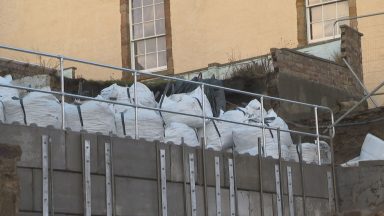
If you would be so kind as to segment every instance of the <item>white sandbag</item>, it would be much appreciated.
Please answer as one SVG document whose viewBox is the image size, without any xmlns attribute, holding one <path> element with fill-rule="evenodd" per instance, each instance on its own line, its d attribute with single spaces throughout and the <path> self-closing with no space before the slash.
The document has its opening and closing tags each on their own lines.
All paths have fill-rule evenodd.
<svg viewBox="0 0 384 216">
<path fill-rule="evenodd" d="M 70 128 L 73 131 L 81 131 L 82 129 L 82 127 L 79 113 L 78 106 L 80 106 L 81 105 L 76 105 L 65 103 L 65 126 L 66 128 Z M 81 111 L 81 106 L 80 109 Z"/>
<path fill-rule="evenodd" d="M 193 147 L 200 146 L 195 129 L 192 128 L 182 123 L 173 122 L 171 123 L 165 127 L 165 137 L 164 141 L 167 142 L 172 142 L 177 145 L 181 145 L 181 138 L 184 138 L 184 143 L 189 146 Z"/>
<path fill-rule="evenodd" d="M 80 105 L 83 122 L 83 129 L 91 133 L 95 133 L 99 132 L 107 135 L 111 133 L 115 134 L 116 132 L 115 121 L 114 116 L 114 112 L 107 103 L 100 102 L 94 101 L 87 101 Z M 98 95 L 97 99 L 102 99 L 102 97 Z"/>
<path fill-rule="evenodd" d="M 232 133 L 232 129 L 238 126 L 240 126 L 233 123 L 226 122 L 220 121 L 210 121 L 206 126 L 206 141 L 207 143 L 206 148 L 210 148 L 214 150 L 219 151 L 223 149 L 228 149 L 234 145 Z M 239 123 L 244 123 L 248 120 L 245 114 L 246 113 L 239 108 L 236 110 L 231 110 L 226 112 L 222 114 L 219 118 L 230 121 L 241 122 Z M 203 128 L 198 129 L 199 139 L 201 139 L 204 135 Z"/>
<path fill-rule="evenodd" d="M 162 109 L 177 112 L 203 116 L 202 108 L 202 104 L 203 99 L 201 94 L 202 92 L 200 86 L 193 91 L 189 93 L 174 94 L 169 97 L 165 97 L 162 105 L 161 106 Z M 173 122 L 177 122 L 185 124 L 193 128 L 199 128 L 203 127 L 203 119 L 198 117 L 193 117 L 184 115 L 162 112 L 162 115 L 165 122 L 168 125 Z M 205 94 L 204 93 L 205 114 L 208 118 L 213 116 L 210 104 Z"/>
<path fill-rule="evenodd" d="M 360 159 L 363 160 L 384 160 L 384 141 L 377 137 L 369 133 L 366 136 L 364 141 L 362 147 L 360 155 Z"/>
<path fill-rule="evenodd" d="M 140 105 L 149 107 L 153 108 L 157 107 L 157 103 L 154 96 L 153 92 L 145 85 L 141 83 L 138 82 L 136 83 L 137 87 L 137 91 L 136 91 L 138 99 L 137 103 Z M 134 84 L 129 88 L 130 98 L 132 98 L 132 103 L 134 103 L 135 96 L 134 93 Z"/>
<path fill-rule="evenodd" d="M 302 143 L 302 147 L 301 147 L 303 152 L 302 153 L 303 162 L 308 163 L 318 163 L 318 148 L 316 144 L 312 143 Z"/>
<path fill-rule="evenodd" d="M 233 139 L 236 147 L 236 151 L 241 154 L 248 153 L 251 155 L 258 155 L 258 138 L 262 138 L 262 129 L 257 127 L 245 126 L 239 126 L 233 130 Z M 270 133 L 267 130 L 265 133 L 265 149 L 264 149 L 266 157 L 270 156 L 276 159 L 279 158 L 279 152 L 277 143 L 275 143 Z M 281 154 L 283 159 L 287 159 L 289 156 L 288 147 L 285 145 L 281 145 Z"/>
<path fill-rule="evenodd" d="M 128 87 L 124 87 L 120 86 L 115 83 L 108 87 L 103 89 L 100 93 L 100 96 L 107 100 L 114 100 L 123 102 L 131 102 L 130 98 L 128 96 Z"/>
<path fill-rule="evenodd" d="M 255 100 L 250 101 L 246 107 L 245 108 L 246 111 L 248 115 L 250 120 L 254 122 L 261 122 L 261 114 L 260 110 L 263 109 L 263 117 L 265 118 L 267 114 L 267 113 L 264 108 L 262 108 L 261 105 L 261 104 L 257 99 L 253 99 Z"/>
<path fill-rule="evenodd" d="M 5 123 L 5 119 L 4 106 L 2 101 L 0 99 L 0 122 L 1 122 Z"/>
<path fill-rule="evenodd" d="M 361 160 L 359 155 L 358 157 L 356 157 L 340 165 L 343 167 L 358 167 L 359 165 L 359 163 Z"/>
<path fill-rule="evenodd" d="M 4 101 L 6 123 L 18 122 L 24 124 L 29 125 L 33 123 L 41 127 L 45 127 L 50 125 L 56 128 L 61 128 L 61 106 L 59 102 L 56 97 L 50 94 L 43 93 L 37 92 L 31 92 L 21 99 L 10 99 Z M 21 100 L 24 106 L 24 112 L 21 104 Z M 48 87 L 43 90 L 50 90 Z"/>
<path fill-rule="evenodd" d="M 143 138 L 149 141 L 160 140 L 158 141 L 163 141 L 164 137 L 164 130 L 163 121 L 161 117 L 157 111 L 142 109 L 138 109 L 138 132 L 139 138 Z M 126 136 L 135 137 L 135 108 L 128 108 L 125 112 L 117 113 L 115 114 L 116 126 L 117 135 L 122 137 Z"/>
<path fill-rule="evenodd" d="M 15 97 L 19 97 L 19 93 L 17 89 L 13 88 L 4 87 L 0 86 L 0 100 L 5 100 L 10 99 L 15 96 Z M 12 80 L 12 76 L 11 75 L 7 75 L 3 77 L 0 76 L 0 84 L 9 85 L 13 85 L 11 84 Z"/>
<path fill-rule="evenodd" d="M 106 100 L 111 100 L 123 103 L 132 104 L 133 102 L 132 98 L 130 98 L 129 92 L 129 88 L 127 87 L 123 87 L 116 84 L 112 84 L 112 85 L 108 87 L 103 89 L 100 94 L 100 96 Z M 111 108 L 117 113 L 125 112 L 129 107 L 129 106 L 110 104 Z"/>
<path fill-rule="evenodd" d="M 283 119 L 277 116 L 273 109 L 270 109 L 267 114 L 266 117 L 265 123 L 270 127 L 274 128 L 278 128 L 286 130 L 290 129 L 288 127 L 288 126 Z M 280 137 L 281 145 L 285 145 L 288 146 L 293 144 L 293 142 L 291 136 L 289 132 L 280 132 Z M 271 130 L 272 134 L 273 134 L 273 138 L 276 144 L 278 141 L 277 130 Z"/>
</svg>

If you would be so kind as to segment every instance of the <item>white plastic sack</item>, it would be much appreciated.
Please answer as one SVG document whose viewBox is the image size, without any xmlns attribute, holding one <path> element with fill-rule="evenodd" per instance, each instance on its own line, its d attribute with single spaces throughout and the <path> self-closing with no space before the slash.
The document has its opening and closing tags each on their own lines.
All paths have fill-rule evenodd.
<svg viewBox="0 0 384 216">
<path fill-rule="evenodd" d="M 241 126 L 233 129 L 233 139 L 236 146 L 236 151 L 241 154 L 248 153 L 251 155 L 258 155 L 258 138 L 262 138 L 262 129 L 257 127 L 245 126 Z M 265 132 L 265 149 L 264 149 L 266 157 L 270 156 L 276 159 L 279 158 L 278 144 L 276 143 L 267 129 Z M 283 159 L 287 159 L 289 156 L 288 147 L 285 145 L 281 145 L 281 154 Z"/>
<path fill-rule="evenodd" d="M 24 107 L 25 112 L 25 116 L 21 105 L 20 100 L 9 99 L 4 101 L 5 113 L 6 122 L 8 123 L 17 122 L 28 125 L 34 123 L 41 127 L 45 127 L 50 125 L 56 128 L 61 128 L 61 106 L 59 102 L 56 97 L 50 94 L 43 93 L 37 92 L 31 92 L 22 99 Z M 43 90 L 50 90 L 48 87 Z"/>
<path fill-rule="evenodd" d="M 153 108 L 157 107 L 157 103 L 155 100 L 153 92 L 146 86 L 143 84 L 138 82 L 136 83 L 137 87 L 137 91 L 136 91 L 138 99 L 137 103 L 140 105 L 149 107 Z M 132 98 L 132 103 L 134 103 L 135 96 L 134 93 L 134 84 L 129 88 L 130 98 Z"/>
<path fill-rule="evenodd" d="M 249 116 L 249 120 L 250 119 L 254 122 L 261 122 L 261 111 L 260 113 L 261 108 L 263 109 L 263 114 L 264 118 L 266 117 L 267 113 L 264 108 L 263 108 L 261 107 L 261 103 L 256 99 L 255 99 L 251 101 L 250 101 L 246 107 L 245 108 L 246 111 Z"/>
<path fill-rule="evenodd" d="M 165 142 L 172 142 L 177 145 L 181 145 L 181 138 L 184 138 L 184 143 L 189 146 L 196 147 L 196 146 L 200 146 L 197 136 L 196 131 L 192 128 L 182 123 L 173 122 L 166 126 L 165 131 Z"/>
<path fill-rule="evenodd" d="M 290 129 L 288 127 L 288 126 L 283 119 L 277 116 L 273 109 L 270 109 L 267 114 L 266 116 L 267 120 L 265 121 L 267 125 L 274 128 L 278 128 L 286 130 Z M 293 144 L 293 142 L 289 132 L 280 132 L 280 137 L 281 145 L 285 145 L 288 146 Z M 275 143 L 279 143 L 278 142 L 277 130 L 271 130 Z M 267 119 L 272 119 L 270 120 Z"/>
<path fill-rule="evenodd" d="M 78 105 L 76 105 L 65 103 L 65 126 L 66 128 L 70 128 L 73 131 L 80 131 L 82 128 L 79 113 L 77 106 Z"/>
<path fill-rule="evenodd" d="M 314 163 L 318 164 L 318 148 L 317 144 L 313 143 L 302 143 L 302 149 L 303 153 L 302 158 L 303 156 L 303 162 L 308 163 Z M 324 141 L 320 141 L 321 160 L 321 164 L 330 164 L 331 162 L 331 154 L 329 145 L 325 142 Z M 299 155 L 297 154 L 296 145 L 292 144 L 293 145 L 289 145 L 290 159 L 299 162 Z M 299 148 L 298 146 L 299 150 L 300 152 L 300 146 Z"/>
<path fill-rule="evenodd" d="M 169 97 L 165 97 L 162 105 L 162 109 L 177 112 L 203 116 L 202 108 L 202 104 L 203 99 L 201 94 L 202 92 L 200 86 L 193 91 L 189 93 L 174 94 Z M 184 115 L 162 112 L 162 115 L 166 124 L 170 125 L 169 124 L 173 122 L 177 122 L 185 124 L 193 128 L 199 128 L 203 127 L 203 119 L 198 117 L 193 117 Z M 208 118 L 213 116 L 210 104 L 205 94 L 204 93 L 205 114 Z"/>
<path fill-rule="evenodd" d="M 362 147 L 360 155 L 360 160 L 384 160 L 384 141 L 377 137 L 369 133 L 366 136 L 364 141 Z"/>
<path fill-rule="evenodd" d="M 110 133 L 116 134 L 115 120 L 114 117 L 114 112 L 107 103 L 105 103 L 94 101 L 87 101 L 80 105 L 83 122 L 83 129 L 91 133 L 95 133 L 99 132 L 106 135 Z M 97 98 L 102 99 L 99 95 Z"/>
<path fill-rule="evenodd" d="M 107 100 L 114 100 L 124 102 L 130 102 L 130 98 L 128 96 L 128 87 L 123 87 L 116 84 L 112 84 L 112 85 L 102 90 L 101 89 L 100 96 Z"/>
<path fill-rule="evenodd" d="M 13 88 L 3 87 L 0 86 L 0 100 L 5 100 L 10 99 L 15 96 L 18 97 L 19 97 L 19 95 L 18 90 Z M 7 75 L 3 77 L 0 76 L 0 84 L 9 85 L 13 85 L 11 84 L 12 80 L 12 76 L 11 75 Z"/>
<path fill-rule="evenodd" d="M 240 126 L 233 123 L 218 121 L 210 121 L 206 126 L 206 141 L 207 143 L 206 148 L 210 148 L 214 150 L 218 151 L 232 147 L 234 145 L 232 133 L 233 128 Z M 230 121 L 245 123 L 247 119 L 245 112 L 238 110 L 233 110 L 225 112 L 219 118 Z M 201 139 L 204 135 L 203 128 L 198 129 L 199 138 Z"/>
<path fill-rule="evenodd" d="M 161 117 L 158 112 L 151 110 L 142 109 L 138 109 L 138 132 L 139 138 L 143 138 L 149 141 L 160 140 L 158 141 L 163 141 L 164 137 L 164 130 L 163 121 Z M 135 108 L 129 108 L 124 112 L 115 114 L 116 126 L 117 135 L 122 137 L 126 136 L 135 137 Z M 123 120 L 124 118 L 125 134 L 124 131 Z"/>
</svg>

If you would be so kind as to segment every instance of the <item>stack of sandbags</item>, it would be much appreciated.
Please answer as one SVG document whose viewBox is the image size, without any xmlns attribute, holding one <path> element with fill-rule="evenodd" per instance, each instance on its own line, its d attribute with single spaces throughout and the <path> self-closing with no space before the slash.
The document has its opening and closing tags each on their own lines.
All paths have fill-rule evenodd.
<svg viewBox="0 0 384 216">
<path fill-rule="evenodd" d="M 218 151 L 230 148 L 234 145 L 232 132 L 233 128 L 238 127 L 239 125 L 232 123 L 221 121 L 211 120 L 206 126 L 206 147 Z M 228 111 L 220 115 L 220 119 L 237 122 L 243 123 L 247 123 L 247 118 L 246 114 L 242 108 L 237 109 Z M 204 135 L 203 128 L 198 129 L 199 138 L 201 139 Z"/>
<path fill-rule="evenodd" d="M 166 95 L 163 102 L 160 106 L 162 109 L 170 111 L 189 114 L 203 116 L 203 101 L 204 99 L 205 111 L 205 116 L 209 117 L 213 116 L 210 104 L 205 94 L 204 93 L 202 97 L 202 91 L 200 86 L 190 93 L 174 94 L 168 97 Z M 185 124 L 193 128 L 199 128 L 203 127 L 203 120 L 202 118 L 183 115 L 165 112 L 162 112 L 163 119 L 167 125 L 176 122 Z"/>
<path fill-rule="evenodd" d="M 114 116 L 114 112 L 108 104 L 106 103 L 95 101 L 86 101 L 80 105 L 80 111 L 75 107 L 69 105 L 70 109 L 66 110 L 66 119 L 74 119 L 75 121 L 69 120 L 65 125 L 75 131 L 79 130 L 79 122 L 82 129 L 86 130 L 91 133 L 95 133 L 99 132 L 103 134 L 107 135 L 111 133 L 114 134 L 116 133 L 116 129 Z M 98 96 L 97 99 L 104 99 L 100 96 Z M 77 119 L 80 121 L 76 121 Z"/>
<path fill-rule="evenodd" d="M 51 94 L 42 93 L 38 92 L 32 92 L 21 98 L 16 98 L 10 99 L 3 101 L 4 105 L 5 114 L 6 122 L 9 123 L 18 122 L 26 125 L 35 124 L 42 127 L 45 127 L 50 125 L 56 128 L 60 128 L 61 124 L 61 106 L 59 101 Z M 49 91 L 49 88 L 44 88 L 44 90 Z"/>
<path fill-rule="evenodd" d="M 164 137 L 164 130 L 163 121 L 159 113 L 156 111 L 144 109 L 138 109 L 138 115 L 137 119 L 138 123 L 138 134 L 139 138 L 143 138 L 149 141 L 160 140 L 158 141 L 163 141 Z M 135 108 L 129 107 L 126 111 L 115 114 L 116 126 L 117 135 L 122 137 L 126 136 L 135 137 Z"/>
<path fill-rule="evenodd" d="M 196 130 L 182 123 L 173 122 L 169 124 L 168 124 L 165 129 L 165 137 L 164 141 L 167 142 L 172 142 L 175 144 L 180 145 L 182 144 L 181 139 L 183 138 L 186 145 L 194 147 L 196 146 L 200 146 L 196 131 Z"/>
</svg>

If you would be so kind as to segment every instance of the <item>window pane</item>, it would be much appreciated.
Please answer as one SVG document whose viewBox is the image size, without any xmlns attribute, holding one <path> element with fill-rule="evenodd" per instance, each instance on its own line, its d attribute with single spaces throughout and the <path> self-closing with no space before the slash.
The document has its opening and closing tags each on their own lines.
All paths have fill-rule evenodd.
<svg viewBox="0 0 384 216">
<path fill-rule="evenodd" d="M 312 39 L 318 39 L 323 37 L 323 23 L 314 23 L 316 24 L 311 24 L 311 31 Z"/>
<path fill-rule="evenodd" d="M 155 0 L 155 3 L 163 3 L 165 1 L 163 0 Z"/>
<path fill-rule="evenodd" d="M 135 57 L 135 69 L 141 70 L 145 68 L 145 56 L 139 56 Z"/>
<path fill-rule="evenodd" d="M 317 22 L 322 21 L 322 8 L 321 6 L 319 7 L 315 7 L 311 8 L 311 12 L 310 10 L 311 16 L 311 22 Z"/>
<path fill-rule="evenodd" d="M 144 21 L 152 21 L 154 18 L 154 7 L 152 6 L 148 6 L 143 8 L 143 13 Z"/>
<path fill-rule="evenodd" d="M 323 10 L 323 19 L 326 20 L 335 19 L 336 17 L 336 4 L 327 4 L 329 5 L 324 5 Z"/>
<path fill-rule="evenodd" d="M 335 20 L 330 20 L 332 21 L 326 21 L 324 24 L 324 36 L 326 37 L 333 36 L 333 24 Z M 336 32 L 336 28 L 335 26 L 335 30 Z"/>
<path fill-rule="evenodd" d="M 141 55 L 145 54 L 145 46 L 144 41 L 138 41 L 134 43 L 135 45 L 135 55 Z"/>
<path fill-rule="evenodd" d="M 145 40 L 146 42 L 145 41 L 146 45 L 146 53 L 151 53 L 156 52 L 156 38 L 152 38 L 154 39 L 149 39 Z"/>
<path fill-rule="evenodd" d="M 151 54 L 146 55 L 146 60 L 147 66 L 146 64 L 146 69 L 155 68 L 157 67 L 157 54 L 155 53 Z"/>
<path fill-rule="evenodd" d="M 157 35 L 161 34 L 165 34 L 165 23 L 164 19 L 160 19 L 162 20 L 156 20 L 156 33 Z"/>
<path fill-rule="evenodd" d="M 165 37 L 160 37 L 158 38 L 157 39 L 157 46 L 158 46 L 157 50 L 160 51 L 166 50 L 166 41 Z"/>
<path fill-rule="evenodd" d="M 344 2 L 339 2 L 337 5 L 338 14 L 338 18 L 342 17 L 346 17 L 349 16 L 349 10 L 348 1 L 342 1 Z"/>
<path fill-rule="evenodd" d="M 132 0 L 132 8 L 141 7 L 141 0 Z"/>
<path fill-rule="evenodd" d="M 158 19 L 164 18 L 164 4 L 159 4 L 155 6 L 155 18 Z"/>
<path fill-rule="evenodd" d="M 309 5 L 317 4 L 321 2 L 321 0 L 310 0 L 308 1 Z"/>
<path fill-rule="evenodd" d="M 136 24 L 138 25 L 133 25 L 133 38 L 135 39 L 144 37 L 143 36 L 143 29 L 142 24 Z"/>
<path fill-rule="evenodd" d="M 159 64 L 158 67 L 165 66 L 167 65 L 166 54 L 165 50 L 164 52 L 159 52 L 158 55 Z"/>
<path fill-rule="evenodd" d="M 139 9 L 133 9 L 133 13 L 132 11 L 133 17 L 132 15 L 133 19 L 133 22 L 134 24 L 142 22 L 142 12 L 141 8 L 137 8 Z"/>
<path fill-rule="evenodd" d="M 144 6 L 153 4 L 153 0 L 143 0 L 143 4 Z"/>
<path fill-rule="evenodd" d="M 144 23 L 144 36 L 146 37 L 150 36 L 154 36 L 154 22 L 147 22 L 149 23 Z"/>
</svg>

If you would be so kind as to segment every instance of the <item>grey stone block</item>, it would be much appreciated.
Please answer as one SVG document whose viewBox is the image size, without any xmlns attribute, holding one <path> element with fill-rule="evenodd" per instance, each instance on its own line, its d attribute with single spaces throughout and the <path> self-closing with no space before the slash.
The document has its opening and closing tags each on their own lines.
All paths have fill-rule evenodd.
<svg viewBox="0 0 384 216">
<path fill-rule="evenodd" d="M 305 165 L 304 167 L 305 183 L 305 191 L 307 196 L 322 198 L 328 198 L 328 191 L 327 176 L 327 172 L 330 168 L 326 166 L 310 165 Z"/>
<path fill-rule="evenodd" d="M 157 179 L 157 159 L 159 156 L 159 152 L 156 152 L 156 146 L 153 142 L 149 142 L 141 140 L 140 141 L 132 140 L 127 138 L 123 139 L 119 138 L 113 138 L 113 158 L 114 174 L 124 176 Z M 163 144 L 159 144 L 159 149 L 166 149 L 167 175 L 168 180 L 170 176 L 170 160 L 169 147 Z"/>
<path fill-rule="evenodd" d="M 237 191 L 238 207 L 238 215 L 241 216 L 249 216 L 250 214 L 250 195 L 248 191 Z"/>
<path fill-rule="evenodd" d="M 309 197 L 305 200 L 307 200 L 306 205 L 308 215 L 319 216 L 326 216 L 331 214 L 329 209 L 328 200 L 324 199 L 310 198 Z"/>
<path fill-rule="evenodd" d="M 33 189 L 32 176 L 32 169 L 26 168 L 18 168 L 17 171 L 20 182 L 20 205 L 19 210 L 32 211 L 33 209 L 33 201 L 32 203 L 33 197 L 33 192 L 32 187 Z"/>
<path fill-rule="evenodd" d="M 65 169 L 65 151 L 64 136 L 64 132 L 59 130 L 47 128 L 43 128 L 32 126 L 28 126 L 0 124 L 0 135 L 2 143 L 13 145 L 19 145 L 23 153 L 21 159 L 18 163 L 18 166 L 25 167 L 37 168 L 41 167 L 41 137 L 43 134 L 51 136 L 52 141 L 52 162 L 55 169 Z M 8 135 L 12 133 L 12 136 Z"/>
<path fill-rule="evenodd" d="M 236 158 L 236 175 L 237 185 L 238 189 L 257 190 L 259 190 L 259 163 L 258 158 L 259 157 L 246 155 L 242 155 Z"/>
<path fill-rule="evenodd" d="M 55 171 L 53 175 L 53 182 L 54 190 L 53 188 L 54 196 L 54 206 L 56 212 L 64 212 L 70 214 L 83 214 L 83 198 L 82 179 L 82 175 L 77 173 L 71 173 L 67 172 Z M 41 195 L 42 185 L 41 174 L 41 170 L 33 169 L 33 183 L 34 199 L 33 197 L 35 211 L 41 211 L 42 209 Z"/>
<path fill-rule="evenodd" d="M 256 192 L 250 192 L 249 195 L 250 206 L 249 207 L 249 216 L 261 216 L 261 210 L 260 205 L 261 207 L 260 198 L 260 193 Z"/>
<path fill-rule="evenodd" d="M 177 216 L 185 216 L 184 211 L 184 206 L 185 206 L 183 194 L 183 184 L 179 183 L 167 183 L 167 203 L 168 203 L 167 207 L 167 211 L 168 215 Z"/>
<path fill-rule="evenodd" d="M 115 181 L 116 203 L 116 215 L 133 216 L 137 216 L 158 215 L 158 208 L 157 191 L 158 189 L 156 181 L 137 179 L 116 177 Z"/>
<path fill-rule="evenodd" d="M 91 198 L 92 214 L 99 215 L 106 215 L 106 201 L 105 182 L 105 178 L 104 176 L 96 175 L 92 175 L 91 178 L 91 193 L 92 197 Z"/>
</svg>

